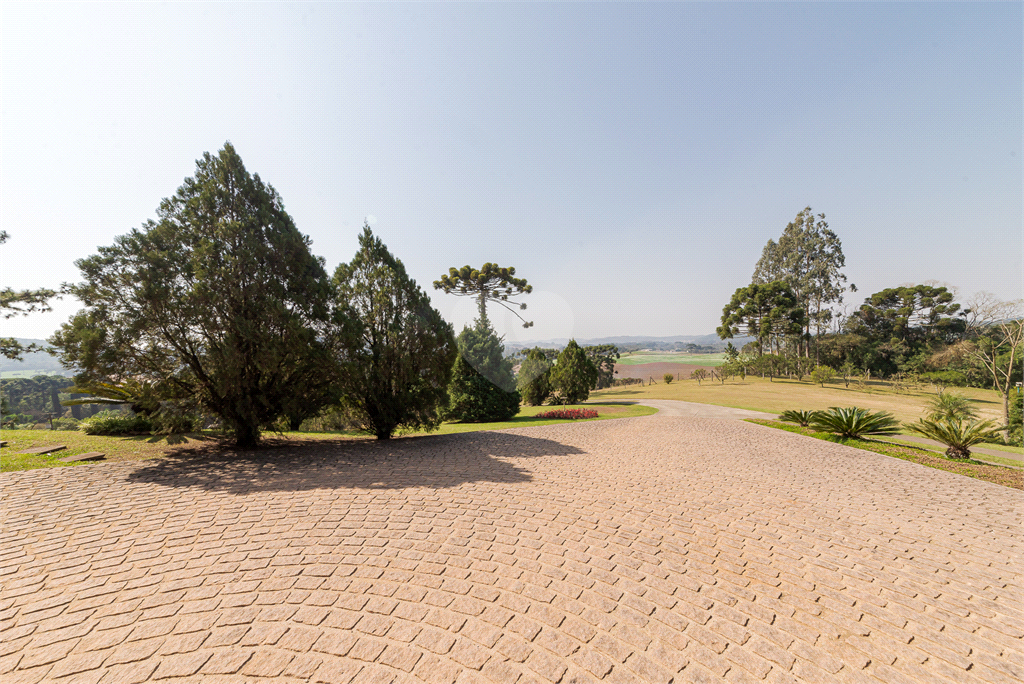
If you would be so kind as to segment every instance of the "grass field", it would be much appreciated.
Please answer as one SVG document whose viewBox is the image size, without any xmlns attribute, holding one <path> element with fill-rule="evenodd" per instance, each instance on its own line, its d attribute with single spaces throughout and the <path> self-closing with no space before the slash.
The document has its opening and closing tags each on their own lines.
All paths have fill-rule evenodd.
<svg viewBox="0 0 1024 684">
<path fill-rule="evenodd" d="M 748 375 L 745 380 L 729 379 L 723 384 L 718 381 L 705 380 L 700 385 L 694 380 L 683 380 L 667 385 L 663 383 L 645 387 L 633 386 L 606 389 L 593 392 L 590 397 L 594 401 L 653 399 L 671 399 L 739 408 L 777 414 L 789 409 L 808 410 L 821 410 L 831 406 L 850 407 L 855 406 L 875 411 L 882 410 L 890 412 L 902 421 L 914 421 L 923 416 L 926 403 L 936 393 L 927 387 L 897 393 L 885 382 L 868 382 L 864 391 L 858 390 L 854 382 L 847 389 L 842 382 L 826 384 L 825 389 L 807 380 L 801 381 L 778 379 L 772 381 Z M 1002 399 L 995 391 L 970 388 L 958 388 L 954 390 L 970 398 L 981 417 L 1002 423 Z"/>
<path fill-rule="evenodd" d="M 60 458 L 96 451 L 106 453 L 106 461 L 138 460 L 158 457 L 172 453 L 179 454 L 186 453 L 199 454 L 231 449 L 231 441 L 218 434 L 211 433 L 182 435 L 124 436 L 91 436 L 75 431 L 24 430 L 4 430 L 3 437 L 8 443 L 0 452 L 0 471 L 9 471 L 77 465 L 82 463 L 61 463 Z M 497 423 L 445 423 L 435 432 L 406 433 L 398 436 L 450 434 L 511 428 L 540 426 L 566 422 L 582 422 L 649 415 L 657 412 L 651 407 L 612 403 L 589 403 L 584 406 L 554 407 L 522 407 L 521 412 L 510 421 Z M 310 433 L 265 433 L 265 442 L 278 446 L 291 442 L 346 439 L 373 439 L 364 434 L 353 432 Z M 536 414 L 557 408 L 586 408 L 598 410 L 599 417 L 588 421 L 573 421 L 535 418 Z M 65 445 L 67 449 L 47 455 L 15 454 L 26 449 L 57 444 Z"/>
<path fill-rule="evenodd" d="M 712 367 L 716 367 L 724 363 L 725 354 L 691 354 L 681 353 L 639 352 L 630 354 L 623 354 L 615 363 L 626 365 L 637 365 L 653 363 L 677 363 Z"/>
</svg>

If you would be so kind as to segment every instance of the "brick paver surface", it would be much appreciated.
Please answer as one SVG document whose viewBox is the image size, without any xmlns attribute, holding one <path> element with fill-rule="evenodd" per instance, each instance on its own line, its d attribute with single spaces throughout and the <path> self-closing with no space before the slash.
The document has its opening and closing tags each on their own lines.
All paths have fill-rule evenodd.
<svg viewBox="0 0 1024 684">
<path fill-rule="evenodd" d="M 257 454 L 93 465 L 3 474 L 0 538 L 0 682 L 93 682 L 593 682 L 1020 682 L 1023 676 L 1021 493 L 913 464 L 733 420 L 656 416 L 511 431 L 271 450 Z"/>
</svg>

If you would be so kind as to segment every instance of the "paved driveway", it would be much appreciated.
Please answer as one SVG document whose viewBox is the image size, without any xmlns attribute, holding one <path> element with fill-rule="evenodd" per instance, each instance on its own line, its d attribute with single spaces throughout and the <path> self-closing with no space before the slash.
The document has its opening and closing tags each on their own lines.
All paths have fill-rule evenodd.
<svg viewBox="0 0 1024 684">
<path fill-rule="evenodd" d="M 196 682 L 591 682 L 1019 682 L 1023 673 L 1021 493 L 914 464 L 733 420 L 660 415 L 603 422 L 226 456 L 113 464 L 2 474 L 0 545 L 0 681 L 135 682 L 161 680 Z"/>
</svg>

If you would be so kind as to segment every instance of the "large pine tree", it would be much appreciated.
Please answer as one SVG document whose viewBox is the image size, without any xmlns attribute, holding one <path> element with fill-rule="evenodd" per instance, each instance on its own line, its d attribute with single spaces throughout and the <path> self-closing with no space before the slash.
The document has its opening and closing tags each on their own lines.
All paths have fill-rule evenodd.
<svg viewBox="0 0 1024 684">
<path fill-rule="evenodd" d="M 275 189 L 247 171 L 233 146 L 228 142 L 216 156 L 206 152 L 196 164 L 196 173 L 158 207 L 158 219 L 115 239 L 114 246 L 99 248 L 99 253 L 76 262 L 85 280 L 69 289 L 86 306 L 51 338 L 66 366 L 82 369 L 79 382 L 115 382 L 129 378 L 152 381 L 166 400 L 193 398 L 232 428 L 239 448 L 256 447 L 262 429 L 283 414 L 288 399 L 334 381 L 334 361 L 321 336 L 330 316 L 331 286 L 321 260 L 311 254 L 309 239 L 298 231 Z"/>
</svg>

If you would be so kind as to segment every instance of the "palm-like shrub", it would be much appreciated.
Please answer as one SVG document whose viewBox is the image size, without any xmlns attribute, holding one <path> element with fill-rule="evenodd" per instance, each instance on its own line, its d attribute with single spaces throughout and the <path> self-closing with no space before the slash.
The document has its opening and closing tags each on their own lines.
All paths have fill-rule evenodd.
<svg viewBox="0 0 1024 684">
<path fill-rule="evenodd" d="M 893 435 L 899 432 L 900 424 L 892 415 L 886 412 L 872 413 L 864 409 L 854 407 L 848 408 L 831 407 L 824 411 L 815 412 L 809 422 L 809 426 L 816 431 L 828 432 L 841 437 L 858 439 L 866 435 Z"/>
<path fill-rule="evenodd" d="M 778 416 L 780 421 L 794 423 L 802 427 L 808 427 L 812 418 L 817 413 L 813 411 L 793 410 L 787 410 Z"/>
<path fill-rule="evenodd" d="M 961 394 L 949 392 L 943 392 L 929 400 L 927 405 L 928 411 L 928 418 L 934 421 L 952 420 L 957 421 L 971 421 L 977 419 L 977 414 L 969 399 Z"/>
<path fill-rule="evenodd" d="M 970 447 L 998 435 L 999 430 L 992 421 L 965 421 L 953 419 L 921 419 L 916 423 L 905 425 L 909 430 L 925 437 L 941 442 L 947 446 L 946 454 L 949 458 L 958 459 L 965 459 L 970 457 Z"/>
</svg>

